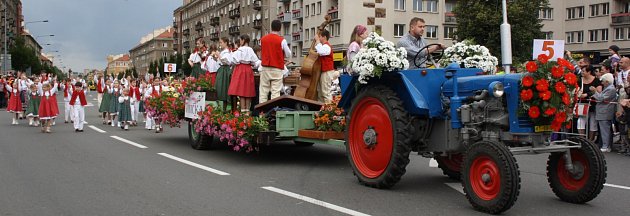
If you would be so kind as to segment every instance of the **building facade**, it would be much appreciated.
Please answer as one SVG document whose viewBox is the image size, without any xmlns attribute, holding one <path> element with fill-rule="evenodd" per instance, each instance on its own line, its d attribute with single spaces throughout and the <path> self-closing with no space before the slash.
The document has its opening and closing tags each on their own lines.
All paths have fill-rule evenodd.
<svg viewBox="0 0 630 216">
<path fill-rule="evenodd" d="M 167 59 L 175 54 L 173 45 L 173 41 L 174 29 L 169 26 L 165 28 L 156 30 L 142 38 L 139 45 L 129 50 L 132 65 L 136 70 L 138 72 L 139 76 L 143 76 L 149 69 L 151 62 L 160 60 L 161 59 Z"/>
<path fill-rule="evenodd" d="M 598 63 L 606 59 L 609 55 L 608 48 L 612 45 L 616 45 L 621 48 L 620 55 L 630 55 L 630 1 L 626 0 L 592 0 L 588 1 L 574 0 L 567 0 L 565 1 L 549 1 L 549 7 L 541 10 L 539 13 L 539 17 L 544 25 L 543 29 L 546 39 L 565 40 L 565 49 L 577 54 L 573 57 L 578 57 L 586 55 L 592 58 L 594 63 Z"/>
<path fill-rule="evenodd" d="M 179 53 L 190 53 L 195 47 L 195 39 L 201 37 L 208 43 L 218 44 L 219 38 L 226 37 L 233 41 L 237 41 L 238 36 L 245 34 L 251 37 L 250 47 L 258 45 L 261 37 L 270 32 L 270 26 L 271 20 L 275 19 L 277 0 L 183 0 L 183 5 L 176 9 L 173 14 L 174 42 L 173 49 Z"/>
<path fill-rule="evenodd" d="M 22 4 L 20 0 L 0 0 L 0 14 L 3 18 L 0 19 L 0 65 L 2 65 L 2 61 L 4 57 L 5 49 L 8 55 L 8 48 L 14 43 L 14 39 L 22 34 L 22 25 L 24 18 L 22 14 Z M 10 67 L 10 62 L 7 57 L 7 67 Z M 8 70 L 11 68 L 1 69 L 4 70 Z"/>
<path fill-rule="evenodd" d="M 123 73 L 127 70 L 131 68 L 131 64 L 130 57 L 128 54 L 121 54 L 117 55 L 111 55 L 107 56 L 107 60 L 108 64 L 107 69 L 107 74 L 110 75 L 118 76 L 118 74 Z"/>
</svg>

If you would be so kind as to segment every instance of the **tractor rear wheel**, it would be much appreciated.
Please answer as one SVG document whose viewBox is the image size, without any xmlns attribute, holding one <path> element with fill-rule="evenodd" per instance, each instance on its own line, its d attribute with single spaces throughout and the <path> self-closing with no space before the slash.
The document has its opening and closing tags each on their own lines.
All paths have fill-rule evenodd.
<svg viewBox="0 0 630 216">
<path fill-rule="evenodd" d="M 197 133 L 195 129 L 195 123 L 192 119 L 188 124 L 188 130 L 189 138 L 191 145 L 192 148 L 196 150 L 201 150 L 216 149 L 217 145 L 214 141 L 213 136 L 204 135 L 200 133 Z"/>
<path fill-rule="evenodd" d="M 603 155 L 596 145 L 590 141 L 581 137 L 571 138 L 572 141 L 582 144 L 580 149 L 571 149 L 570 152 L 573 166 L 575 170 L 574 173 L 570 173 L 567 169 L 565 165 L 564 153 L 552 153 L 549 157 L 547 164 L 547 173 L 549 185 L 554 193 L 562 200 L 571 203 L 577 203 L 579 204 L 587 202 L 597 197 L 603 188 L 606 178 L 606 162 Z"/>
<path fill-rule="evenodd" d="M 463 154 L 459 153 L 460 154 L 453 154 L 445 156 L 437 156 L 433 158 L 438 162 L 438 167 L 443 170 L 443 174 L 454 180 L 458 180 L 458 182 L 461 178 L 461 174 L 463 158 Z"/>
<path fill-rule="evenodd" d="M 476 210 L 492 214 L 497 214 L 505 211 L 512 207 L 517 199 L 520 189 L 520 175 L 517 164 L 515 159 L 507 147 L 501 143 L 490 141 L 481 141 L 472 145 L 468 148 L 464 158 L 462 181 L 466 197 L 471 204 Z"/>
<path fill-rule="evenodd" d="M 395 92 L 383 85 L 365 87 L 353 101 L 348 122 L 346 144 L 349 159 L 354 173 L 357 177 L 359 182 L 367 186 L 378 188 L 389 188 L 396 184 L 404 174 L 409 161 L 411 133 L 410 118 Z"/>
</svg>

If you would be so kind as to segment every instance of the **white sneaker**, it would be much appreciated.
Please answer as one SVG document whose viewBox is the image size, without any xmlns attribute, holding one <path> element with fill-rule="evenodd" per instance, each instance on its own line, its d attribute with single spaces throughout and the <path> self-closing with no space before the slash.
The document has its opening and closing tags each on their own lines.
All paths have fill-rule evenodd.
<svg viewBox="0 0 630 216">
<path fill-rule="evenodd" d="M 111 126 L 114 127 L 115 127 L 115 123 L 116 122 L 112 121 Z"/>
<path fill-rule="evenodd" d="M 57 124 L 56 123 L 54 120 L 52 123 L 53 126 Z"/>
<path fill-rule="evenodd" d="M 611 149 L 609 148 L 601 148 L 600 151 L 603 152 L 611 152 Z"/>
<path fill-rule="evenodd" d="M 121 122 L 118 122 L 117 126 L 119 127 L 123 126 L 121 124 Z"/>
</svg>

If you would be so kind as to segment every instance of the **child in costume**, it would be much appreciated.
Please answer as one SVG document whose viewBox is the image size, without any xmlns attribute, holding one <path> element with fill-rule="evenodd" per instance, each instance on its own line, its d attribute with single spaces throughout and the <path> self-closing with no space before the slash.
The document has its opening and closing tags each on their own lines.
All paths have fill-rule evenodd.
<svg viewBox="0 0 630 216">
<path fill-rule="evenodd" d="M 41 97 L 39 94 L 40 91 L 37 85 L 38 84 L 31 84 L 28 94 L 29 98 L 29 103 L 27 107 L 26 114 L 29 121 L 29 126 L 39 126 L 39 109 Z"/>
<path fill-rule="evenodd" d="M 42 132 L 51 133 L 51 126 L 54 119 L 59 113 L 56 99 L 57 83 L 52 86 L 48 83 L 43 85 L 42 90 L 40 93 L 40 104 L 38 114 L 39 112 L 39 117 L 42 122 Z"/>
<path fill-rule="evenodd" d="M 18 120 L 19 116 L 23 111 L 20 95 L 21 89 L 20 91 L 20 86 L 19 82 L 13 82 L 12 85 L 6 85 L 6 89 L 8 90 L 9 94 L 9 101 L 7 109 L 7 113 L 8 112 L 12 113 L 13 116 L 12 125 L 17 125 L 19 124 Z"/>
<path fill-rule="evenodd" d="M 74 126 L 75 132 L 83 132 L 83 129 L 85 117 L 85 110 L 84 108 L 87 104 L 86 96 L 85 95 L 87 92 L 87 87 L 84 91 L 82 82 L 76 82 L 74 86 L 74 90 L 72 93 L 69 103 L 73 107 L 74 121 Z"/>
<path fill-rule="evenodd" d="M 108 113 L 109 113 L 111 120 L 111 126 L 115 127 L 116 118 L 118 114 L 119 107 L 118 98 L 122 94 L 122 90 L 120 86 L 119 80 L 115 80 L 113 86 L 109 91 L 110 93 L 110 101 Z M 120 122 L 118 122 L 118 126 L 121 127 Z"/>
<path fill-rule="evenodd" d="M 132 110 L 131 106 L 132 100 L 135 100 L 129 95 L 130 93 L 130 89 L 126 87 L 123 91 L 122 95 L 118 98 L 119 106 L 119 124 L 122 129 L 127 130 L 132 121 Z"/>
</svg>

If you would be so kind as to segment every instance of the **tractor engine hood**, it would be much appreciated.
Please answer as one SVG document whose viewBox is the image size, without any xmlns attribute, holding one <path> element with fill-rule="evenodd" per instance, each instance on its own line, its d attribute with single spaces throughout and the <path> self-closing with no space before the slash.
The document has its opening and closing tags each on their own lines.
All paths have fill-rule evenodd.
<svg viewBox="0 0 630 216">
<path fill-rule="evenodd" d="M 497 81 L 502 82 L 505 87 L 512 86 L 516 87 L 517 90 L 519 83 L 524 73 L 518 73 L 516 74 L 490 75 L 471 76 L 465 77 L 459 77 L 457 78 L 459 93 L 458 93 L 460 97 L 471 96 L 478 90 L 488 89 L 491 83 Z M 451 97 L 453 96 L 453 80 L 449 78 L 443 85 L 443 91 L 444 96 Z"/>
</svg>

